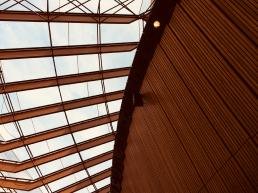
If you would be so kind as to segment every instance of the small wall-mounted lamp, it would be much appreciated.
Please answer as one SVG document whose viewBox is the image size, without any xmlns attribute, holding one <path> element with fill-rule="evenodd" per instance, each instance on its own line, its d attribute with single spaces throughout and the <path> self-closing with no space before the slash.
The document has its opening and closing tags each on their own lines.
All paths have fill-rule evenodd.
<svg viewBox="0 0 258 193">
<path fill-rule="evenodd" d="M 159 28 L 160 26 L 160 22 L 157 20 L 156 19 L 153 23 L 154 28 Z"/>
</svg>

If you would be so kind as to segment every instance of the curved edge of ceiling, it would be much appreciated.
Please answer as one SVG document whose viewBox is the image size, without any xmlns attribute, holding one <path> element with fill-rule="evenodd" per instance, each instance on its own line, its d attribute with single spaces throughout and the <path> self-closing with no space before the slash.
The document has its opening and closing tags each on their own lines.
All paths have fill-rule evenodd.
<svg viewBox="0 0 258 193">
<path fill-rule="evenodd" d="M 122 188 L 121 183 L 122 185 L 123 171 L 124 165 L 125 151 L 127 143 L 127 139 L 134 109 L 138 104 L 138 98 L 141 86 L 143 81 L 150 62 L 154 54 L 156 48 L 161 38 L 166 25 L 169 21 L 171 17 L 173 10 L 175 6 L 180 0 L 163 0 L 161 1 L 157 0 L 154 5 L 138 46 L 136 53 L 128 79 L 123 98 L 120 111 L 114 148 L 113 161 L 112 167 L 111 186 L 111 193 L 120 193 Z M 155 20 L 160 22 L 160 26 L 155 29 L 154 25 Z"/>
</svg>

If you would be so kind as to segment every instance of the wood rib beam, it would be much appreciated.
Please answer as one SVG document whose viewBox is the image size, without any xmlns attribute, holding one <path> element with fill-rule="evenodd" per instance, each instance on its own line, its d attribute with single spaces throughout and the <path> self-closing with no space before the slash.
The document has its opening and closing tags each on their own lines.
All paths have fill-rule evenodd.
<svg viewBox="0 0 258 193">
<path fill-rule="evenodd" d="M 122 99 L 123 95 L 123 91 L 115 91 L 117 92 L 113 92 L 94 96 L 65 102 L 63 103 L 58 103 L 29 109 L 13 112 L 15 113 L 10 113 L 4 114 L 0 116 L 0 124 L 3 124 L 15 121 L 17 121 L 44 115 L 60 112 L 65 110 L 69 110 L 88 106 L 103 103 L 107 101 L 112 101 L 120 99 Z"/>
<path fill-rule="evenodd" d="M 105 44 L 97 45 L 98 44 L 87 45 L 64 46 L 44 47 L 27 48 L 9 49 L 0 49 L 0 60 L 11 59 L 27 58 L 48 57 L 52 57 L 52 52 L 54 56 L 64 56 L 73 55 L 90 54 L 105 53 L 122 52 L 126 52 L 134 50 L 137 47 L 138 43 L 136 42 L 128 42 L 126 43 L 119 43 Z"/>
<path fill-rule="evenodd" d="M 27 136 L 22 139 L 19 138 L 14 140 L 9 141 L 4 143 L 0 143 L 0 152 L 2 152 L 10 150 L 21 147 L 25 145 L 28 145 L 53 138 L 58 137 L 75 132 L 81 131 L 84 130 L 101 125 L 109 123 L 111 121 L 117 121 L 118 119 L 118 115 L 120 115 L 116 112 L 117 113 L 113 113 L 108 116 L 107 115 L 79 122 L 70 125 L 70 127 L 66 126 L 55 128 L 54 129 L 35 134 Z"/>
<path fill-rule="evenodd" d="M 5 93 L 16 92 L 35 89 L 50 87 L 61 85 L 65 85 L 78 83 L 97 80 L 104 79 L 115 78 L 119 77 L 128 76 L 130 71 L 129 67 L 125 68 L 123 68 L 108 70 L 92 72 L 83 73 L 79 74 L 68 75 L 56 77 L 43 78 L 24 81 L 15 82 L 3 84 L 0 84 L 0 94 Z M 58 77 L 58 81 L 57 83 L 57 79 Z"/>
<path fill-rule="evenodd" d="M 79 143 L 76 148 L 76 146 L 75 145 L 69 146 L 47 154 L 45 154 L 41 156 L 35 157 L 33 163 L 29 160 L 24 161 L 20 163 L 4 162 L 0 162 L 0 165 L 1 171 L 11 172 L 15 173 L 35 166 L 36 165 L 40 165 L 60 158 L 76 153 L 79 151 L 81 151 L 100 145 L 110 142 L 116 139 L 113 133 L 110 134 L 108 134 L 83 142 Z M 78 149 L 78 151 L 77 152 L 77 147 Z"/>
<path fill-rule="evenodd" d="M 0 179 L 0 187 L 7 188 L 17 189 L 19 190 L 30 191 L 41 186 L 45 184 L 47 184 L 62 178 L 83 170 L 84 170 L 84 167 L 88 168 L 96 165 L 105 161 L 112 159 L 112 153 L 109 152 L 108 154 L 105 154 L 83 162 L 84 163 L 79 163 L 74 165 L 58 171 L 48 175 L 43 178 L 42 177 L 34 181 L 25 181 L 6 179 Z M 87 181 L 87 180 L 88 179 L 84 180 Z"/>
<path fill-rule="evenodd" d="M 85 180 L 82 180 L 78 182 L 57 191 L 56 193 L 69 193 L 77 191 L 90 185 L 92 184 L 90 182 Z M 108 169 L 106 170 L 105 170 L 99 173 L 101 175 L 97 175 L 95 179 L 95 177 L 91 179 L 93 184 L 94 183 L 95 183 L 104 179 L 111 176 L 111 171 L 112 170 Z M 100 192 L 99 190 L 98 192 Z"/>
<path fill-rule="evenodd" d="M 0 21 L 12 21 L 33 22 L 59 22 L 80 23 L 96 23 L 100 20 L 100 23 L 114 24 L 126 24 L 130 23 L 139 19 L 145 19 L 145 16 L 136 15 L 120 14 L 93 14 L 87 13 L 89 14 L 81 13 L 71 13 L 49 12 L 51 13 L 44 12 L 40 12 L 20 11 L 0 11 Z"/>
</svg>

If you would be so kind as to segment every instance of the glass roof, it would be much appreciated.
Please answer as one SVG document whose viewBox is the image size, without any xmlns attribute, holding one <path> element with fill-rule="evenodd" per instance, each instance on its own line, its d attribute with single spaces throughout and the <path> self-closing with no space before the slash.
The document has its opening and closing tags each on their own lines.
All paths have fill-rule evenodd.
<svg viewBox="0 0 258 193">
<path fill-rule="evenodd" d="M 39 193 L 62 192 L 109 192 L 113 150 L 118 117 L 124 89 L 137 46 L 147 19 L 153 5 L 153 0 L 0 0 L 0 65 L 1 69 L 0 94 L 0 192 L 28 192 Z"/>
</svg>

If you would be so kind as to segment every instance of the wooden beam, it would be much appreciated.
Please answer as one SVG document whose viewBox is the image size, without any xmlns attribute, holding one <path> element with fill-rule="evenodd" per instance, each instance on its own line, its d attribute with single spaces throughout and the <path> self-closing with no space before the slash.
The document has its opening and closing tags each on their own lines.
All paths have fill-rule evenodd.
<svg viewBox="0 0 258 193">
<path fill-rule="evenodd" d="M 111 176 L 111 171 L 112 170 L 108 169 L 100 173 L 103 175 L 98 175 L 98 177 L 94 178 L 91 179 L 91 182 L 84 180 L 78 181 L 80 182 L 75 183 L 72 185 L 64 188 L 56 192 L 57 193 L 69 193 L 77 191 L 90 185 L 93 183 L 95 183 L 104 179 Z"/>
<path fill-rule="evenodd" d="M 4 162 L 0 161 L 0 165 L 1 171 L 12 172 L 16 173 L 17 172 L 33 167 L 36 165 L 40 165 L 57 159 L 79 152 L 77 151 L 82 151 L 93 147 L 107 143 L 112 141 L 116 138 L 115 137 L 113 133 L 109 134 L 108 134 L 95 138 L 82 142 L 76 145 L 72 145 L 46 154 L 36 157 L 32 160 L 34 161 L 32 163 L 31 160 L 27 160 L 23 162 L 19 163 L 8 162 Z"/>
<path fill-rule="evenodd" d="M 24 146 L 24 145 L 28 145 L 46 140 L 52 139 L 53 138 L 58 137 L 75 132 L 76 132 L 92 128 L 97 126 L 106 124 L 110 122 L 111 121 L 117 121 L 119 113 L 118 112 L 107 115 L 106 115 L 91 119 L 71 124 L 70 126 L 66 125 L 66 126 L 59 127 L 46 131 L 26 136 L 22 139 L 19 138 L 14 140 L 9 141 L 0 143 L 0 153 L 6 151 L 7 151 Z"/>
<path fill-rule="evenodd" d="M 112 154 L 106 154 L 87 161 L 86 165 L 86 161 L 66 168 L 49 175 L 40 178 L 34 181 L 24 181 L 18 180 L 4 179 L 0 179 L 0 186 L 4 188 L 8 188 L 20 190 L 29 191 L 34 190 L 34 189 L 44 185 L 60 179 L 73 174 L 80 171 L 84 169 L 84 165 L 88 167 L 88 168 L 108 160 L 112 158 Z M 108 173 L 103 172 L 107 175 L 101 176 L 102 172 L 100 172 L 95 175 L 91 177 L 91 181 L 89 178 L 84 179 L 85 182 L 89 183 L 93 180 L 97 182 L 101 178 L 105 176 L 106 177 L 110 176 L 111 172 L 106 172 Z"/>
<path fill-rule="evenodd" d="M 122 99 L 123 95 L 123 91 L 117 91 L 109 93 L 108 93 L 80 99 L 73 100 L 61 103 L 57 103 L 49 105 L 38 107 L 28 109 L 14 112 L 15 113 L 10 113 L 4 114 L 0 116 L 0 124 L 3 124 L 15 121 L 17 121 L 44 115 L 60 112 L 65 110 L 65 111 L 69 110 L 88 106 L 102 103 L 116 100 L 121 99 Z"/>
<path fill-rule="evenodd" d="M 14 82 L 2 84 L 1 82 L 0 87 L 0 94 L 6 93 L 23 91 L 28 90 L 37 89 L 56 86 L 61 85 L 65 85 L 79 83 L 83 82 L 99 80 L 103 78 L 104 79 L 115 78 L 119 77 L 128 76 L 130 71 L 130 67 L 126 67 L 126 68 L 113 69 L 109 70 L 90 72 L 77 74 L 66 75 L 62 76 L 54 77 L 43 78 L 30 80 Z"/>
<path fill-rule="evenodd" d="M 103 44 L 99 45 L 95 44 L 89 45 L 82 45 L 66 46 L 62 46 L 44 47 L 25 48 L 5 49 L 0 49 L 0 60 L 12 59 L 27 58 L 47 57 L 58 56 L 80 55 L 85 54 L 97 54 L 101 52 L 102 53 L 126 52 L 134 50 L 137 47 L 138 43 L 136 42 L 129 42 L 125 43 L 121 43 Z"/>
<path fill-rule="evenodd" d="M 86 13 L 88 14 L 82 13 L 68 13 L 52 12 L 46 13 L 48 12 L 42 12 L 20 11 L 11 11 L 7 10 L 5 11 L 1 11 L 0 14 L 0 21 L 10 21 L 31 22 L 59 22 L 80 23 L 97 23 L 97 22 L 109 24 L 128 24 L 135 21 L 139 19 L 145 19 L 145 15 L 139 15 L 117 14 L 94 14 Z"/>
</svg>

